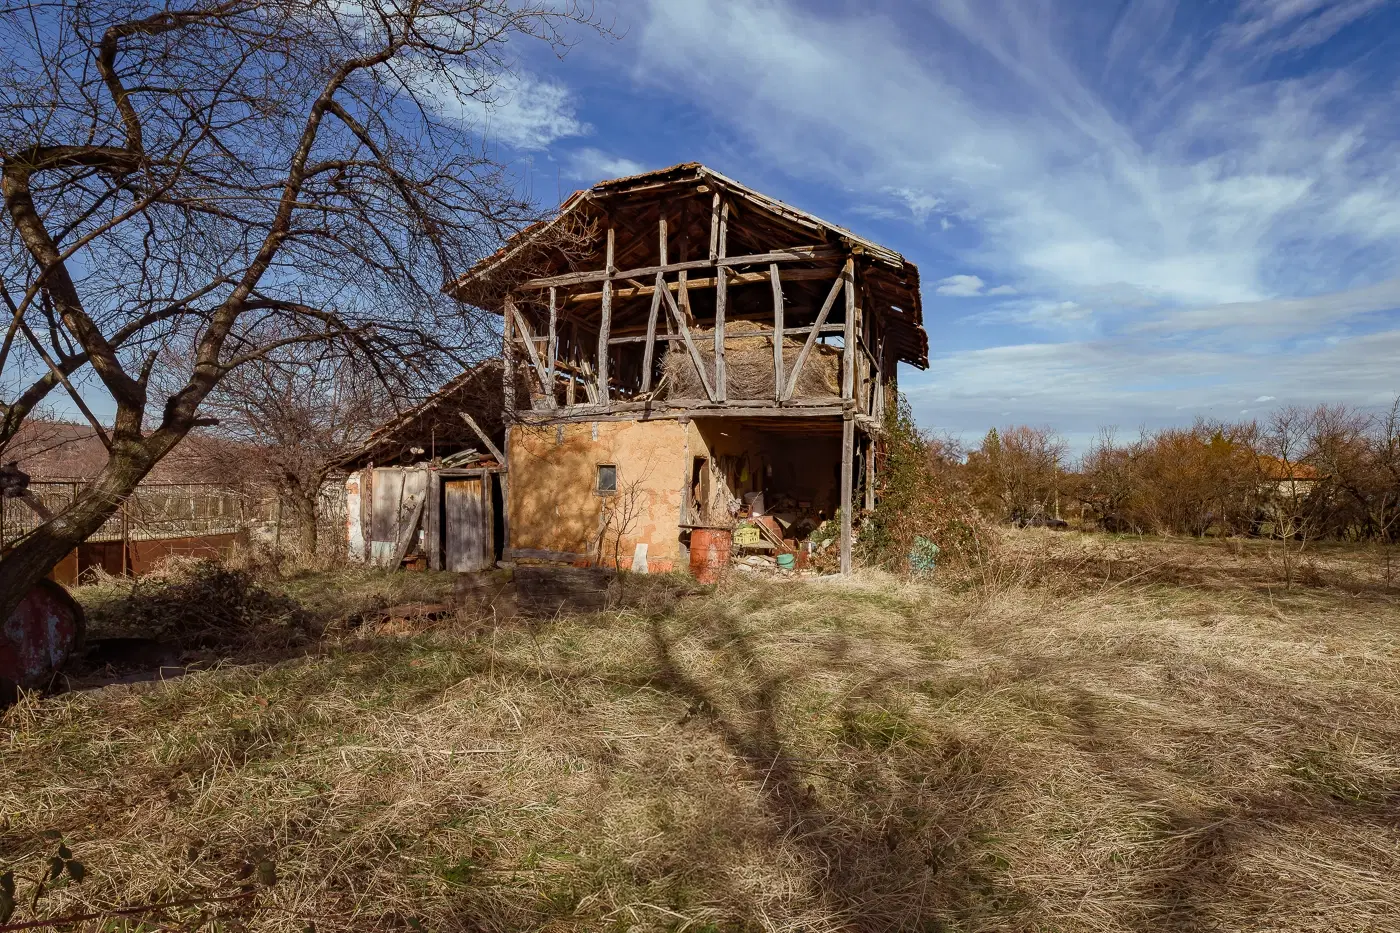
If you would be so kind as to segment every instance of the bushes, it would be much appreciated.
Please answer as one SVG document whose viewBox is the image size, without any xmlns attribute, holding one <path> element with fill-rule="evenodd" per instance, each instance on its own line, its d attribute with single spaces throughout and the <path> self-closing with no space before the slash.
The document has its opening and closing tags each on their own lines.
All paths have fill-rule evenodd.
<svg viewBox="0 0 1400 933">
<path fill-rule="evenodd" d="M 909 556 L 920 536 L 930 539 L 940 548 L 939 564 L 967 567 L 984 560 L 993 541 L 993 532 L 972 502 L 957 446 L 950 441 L 926 437 L 916 428 L 907 400 L 902 397 L 885 418 L 885 462 L 881 465 L 879 494 L 876 508 L 862 524 L 858 543 L 859 556 L 864 563 L 898 573 L 909 572 Z"/>
</svg>

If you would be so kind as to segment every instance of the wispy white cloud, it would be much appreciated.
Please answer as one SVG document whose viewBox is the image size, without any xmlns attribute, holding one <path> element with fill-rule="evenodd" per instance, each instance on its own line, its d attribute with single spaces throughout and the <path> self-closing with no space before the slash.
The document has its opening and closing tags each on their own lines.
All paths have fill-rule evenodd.
<svg viewBox="0 0 1400 933">
<path fill-rule="evenodd" d="M 444 116 L 460 120 L 477 128 L 486 137 L 524 150 L 540 150 L 563 138 L 587 135 L 592 129 L 578 118 L 574 97 L 564 84 L 520 71 L 504 73 L 488 88 L 471 95 L 461 94 L 454 88 L 444 85 L 435 86 L 432 90 L 435 105 Z M 471 82 L 463 80 L 461 87 L 471 87 Z"/>
<path fill-rule="evenodd" d="M 608 153 L 592 146 L 569 153 L 564 162 L 569 177 L 592 183 L 603 180 L 634 175 L 638 174 L 646 170 L 646 166 L 635 160 Z"/>
<path fill-rule="evenodd" d="M 1099 341 L 1021 344 L 938 358 L 929 378 L 941 405 L 994 413 L 1009 406 L 978 403 L 977 392 L 1001 399 L 1003 378 L 1065 386 L 1045 413 L 1067 418 L 1110 402 L 1120 418 L 1131 403 L 1153 412 L 1214 403 L 1203 382 L 1230 384 L 1235 411 L 1260 370 L 1255 396 L 1278 384 L 1281 371 L 1311 398 L 1379 399 L 1399 388 L 1375 347 L 1400 343 L 1395 335 L 1358 340 L 1350 329 L 1392 327 L 1400 287 L 1400 137 L 1393 132 L 1393 101 L 1349 67 L 1262 69 L 1268 57 L 1319 45 L 1377 12 L 1374 0 L 1246 0 L 1213 25 L 1180 32 L 1183 9 L 1171 0 L 1140 0 L 1107 26 L 1068 1 L 931 0 L 915 9 L 878 0 L 858 13 L 816 12 L 795 0 L 647 0 L 637 74 L 704 108 L 757 157 L 797 178 L 858 195 L 885 219 L 956 221 L 967 234 L 937 243 L 980 275 L 925 267 L 933 342 L 938 345 L 939 299 L 1011 296 L 1010 286 L 987 287 L 986 278 L 1015 280 L 1016 298 L 969 317 L 1025 339 L 1017 327 L 1060 328 L 1066 337 L 1098 334 Z M 929 207 L 922 218 L 897 192 L 917 192 Z M 1364 364 L 1346 370 L 1344 353 L 1364 355 Z"/>
<path fill-rule="evenodd" d="M 999 285 L 987 290 L 985 294 L 989 296 L 1006 296 L 1018 294 L 1018 290 L 1014 287 L 1009 285 Z"/>
<path fill-rule="evenodd" d="M 936 294 L 952 297 L 974 297 L 980 295 L 985 284 L 981 278 L 975 275 L 959 274 L 940 279 L 936 289 Z"/>
</svg>

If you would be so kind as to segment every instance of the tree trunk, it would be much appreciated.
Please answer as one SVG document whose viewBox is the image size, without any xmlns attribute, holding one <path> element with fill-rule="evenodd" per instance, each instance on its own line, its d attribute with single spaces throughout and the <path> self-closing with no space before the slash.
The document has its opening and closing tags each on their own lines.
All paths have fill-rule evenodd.
<svg viewBox="0 0 1400 933">
<path fill-rule="evenodd" d="M 317 497 L 314 495 L 301 497 L 295 501 L 294 508 L 296 515 L 299 551 L 304 558 L 314 558 L 317 550 L 318 532 Z"/>
<path fill-rule="evenodd" d="M 159 458 L 159 454 L 138 443 L 117 443 L 107 464 L 97 478 L 71 506 L 26 537 L 0 559 L 0 624 L 7 619 L 31 588 L 47 575 L 62 558 L 95 533 L 133 491 Z"/>
</svg>

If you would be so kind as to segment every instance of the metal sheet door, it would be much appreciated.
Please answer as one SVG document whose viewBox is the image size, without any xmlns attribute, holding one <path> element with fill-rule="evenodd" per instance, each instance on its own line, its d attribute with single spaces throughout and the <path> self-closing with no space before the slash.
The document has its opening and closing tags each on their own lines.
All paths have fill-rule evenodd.
<svg viewBox="0 0 1400 933">
<path fill-rule="evenodd" d="M 445 568 L 450 571 L 463 572 L 477 572 L 491 568 L 494 564 L 494 549 L 492 537 L 493 520 L 490 495 L 489 477 L 480 476 L 460 479 L 444 479 L 443 484 L 445 531 Z"/>
</svg>

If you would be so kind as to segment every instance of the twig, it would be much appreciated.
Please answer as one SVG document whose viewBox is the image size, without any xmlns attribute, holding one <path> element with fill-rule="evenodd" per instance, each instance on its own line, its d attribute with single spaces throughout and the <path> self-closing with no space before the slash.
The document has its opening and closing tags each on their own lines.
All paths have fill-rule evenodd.
<svg viewBox="0 0 1400 933">
<path fill-rule="evenodd" d="M 0 926 L 0 933 L 12 933 L 16 931 L 63 926 L 86 921 L 121 916 L 135 915 L 164 909 L 235 901 L 251 897 L 258 893 L 255 889 L 236 894 L 212 897 L 192 898 L 72 915 Z"/>
</svg>

